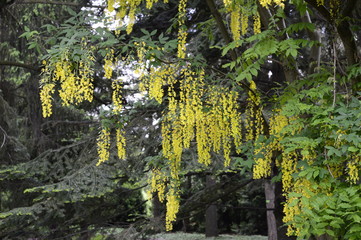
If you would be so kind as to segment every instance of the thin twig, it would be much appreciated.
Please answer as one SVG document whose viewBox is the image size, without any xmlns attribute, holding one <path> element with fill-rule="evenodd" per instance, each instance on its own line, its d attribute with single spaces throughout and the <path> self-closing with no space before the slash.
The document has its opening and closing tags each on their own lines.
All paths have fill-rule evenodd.
<svg viewBox="0 0 361 240">
<path fill-rule="evenodd" d="M 334 109 L 336 102 L 336 71 L 337 57 L 335 41 L 333 41 L 333 50 L 334 54 L 333 69 L 333 89 L 334 87 L 333 92 L 333 102 L 332 106 Z"/>
<path fill-rule="evenodd" d="M 5 130 L 0 126 L 0 130 L 4 131 L 3 132 L 3 141 L 0 147 L 1 148 L 5 145 L 6 139 L 8 136 Z"/>
<path fill-rule="evenodd" d="M 327 165 L 328 171 L 329 171 L 333 179 L 334 178 L 335 178 L 328 164 Z"/>
</svg>

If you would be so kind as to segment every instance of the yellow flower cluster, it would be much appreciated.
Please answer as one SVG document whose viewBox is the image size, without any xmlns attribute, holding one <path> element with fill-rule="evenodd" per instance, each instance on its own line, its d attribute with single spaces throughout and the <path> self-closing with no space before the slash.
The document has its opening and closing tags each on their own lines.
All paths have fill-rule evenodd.
<svg viewBox="0 0 361 240">
<path fill-rule="evenodd" d="M 177 66 L 171 64 L 169 65 L 163 66 L 159 68 L 152 67 L 150 70 L 149 76 L 147 78 L 148 81 L 145 83 L 147 86 L 149 93 L 150 97 L 154 98 L 157 102 L 162 103 L 164 92 L 163 87 L 167 85 L 173 85 L 174 83 Z"/>
<path fill-rule="evenodd" d="M 245 35 L 247 32 L 249 24 L 248 22 L 250 14 L 246 9 L 246 8 L 239 3 L 235 3 L 231 4 L 225 1 L 224 2 L 226 10 L 230 13 L 231 17 L 230 26 L 231 32 L 234 40 L 239 40 L 241 35 Z M 261 27 L 260 18 L 258 12 L 253 16 L 254 20 L 254 24 L 253 25 L 255 34 L 260 32 L 260 25 Z"/>
<path fill-rule="evenodd" d="M 238 94 L 235 92 L 222 87 L 218 88 L 214 87 L 210 89 L 209 98 L 206 105 L 212 106 L 206 118 L 208 123 L 208 127 L 207 131 L 209 136 L 209 142 L 212 147 L 214 152 L 219 152 L 223 146 L 223 155 L 225 159 L 224 165 L 227 166 L 230 164 L 231 158 L 230 160 L 231 139 L 233 138 L 237 151 L 240 146 L 242 137 L 241 133 L 240 116 L 237 110 L 237 102 Z"/>
<path fill-rule="evenodd" d="M 204 82 L 204 71 L 200 69 L 199 73 L 192 72 L 190 66 L 186 66 L 179 74 L 184 77 L 180 81 L 180 92 L 176 95 L 174 88 L 175 81 L 167 81 L 172 83 L 168 90 L 168 112 L 164 117 L 162 123 L 162 146 L 164 156 L 169 160 L 171 177 L 172 181 L 178 181 L 182 155 L 183 150 L 190 147 L 191 141 L 195 138 L 197 143 L 198 161 L 206 165 L 211 164 L 211 151 L 219 152 L 222 148 L 226 166 L 230 164 L 230 157 L 231 141 L 232 137 L 237 149 L 239 149 L 242 140 L 240 120 L 240 116 L 237 110 L 237 93 L 222 87 L 210 87 L 207 92 Z M 178 211 L 179 205 L 178 196 L 175 194 L 176 188 L 172 187 L 167 196 L 167 207 L 166 226 L 167 230 L 171 230 L 173 222 Z M 203 109 L 207 106 L 207 110 Z"/>
<path fill-rule="evenodd" d="M 79 103 L 85 100 L 89 102 L 93 101 L 93 92 L 94 88 L 93 83 L 93 76 L 94 72 L 92 66 L 95 60 L 95 59 L 92 52 L 95 50 L 92 48 L 84 55 L 84 59 L 79 62 L 78 78 L 77 76 L 78 81 L 77 85 L 79 89 L 79 91 L 77 94 L 76 98 L 76 102 Z"/>
<path fill-rule="evenodd" d="M 116 131 L 116 142 L 118 155 L 119 159 L 124 159 L 126 156 L 126 148 L 125 150 L 126 145 L 125 132 L 119 128 L 117 128 Z"/>
<path fill-rule="evenodd" d="M 104 60 L 104 70 L 105 74 L 104 77 L 108 79 L 111 79 L 112 75 L 113 67 L 114 56 L 113 58 L 114 52 L 114 50 L 112 49 L 107 52 L 107 53 Z"/>
<path fill-rule="evenodd" d="M 276 151 L 283 152 L 283 147 L 280 143 L 283 137 L 281 132 L 284 127 L 288 125 L 288 119 L 276 110 L 274 115 L 270 119 L 270 125 L 269 123 L 270 130 L 270 134 L 272 138 L 271 142 L 267 146 L 263 143 L 257 143 L 254 154 L 255 156 L 261 153 L 264 156 L 256 158 L 255 163 L 253 167 L 253 179 L 259 179 L 265 177 L 269 177 L 271 174 L 272 158 L 272 154 Z M 281 166 L 281 164 L 276 163 L 276 165 Z"/>
<path fill-rule="evenodd" d="M 187 0 L 180 0 L 178 7 L 178 23 L 179 27 L 178 38 L 178 58 L 185 58 L 186 56 L 186 48 L 187 30 L 185 25 L 186 15 L 186 10 Z"/>
<path fill-rule="evenodd" d="M 293 224 L 292 223 L 294 220 L 295 216 L 299 215 L 301 212 L 301 203 L 299 202 L 299 198 L 293 197 L 288 197 L 285 202 L 283 210 L 284 214 L 285 214 L 283 218 L 283 222 L 287 223 L 291 223 L 287 227 L 287 233 L 285 233 L 289 236 L 298 236 L 300 231 L 300 229 L 298 228 Z"/>
<path fill-rule="evenodd" d="M 108 12 L 112 12 L 115 10 L 114 6 L 118 7 L 117 8 L 116 11 L 115 20 L 116 20 L 122 23 L 125 22 L 127 23 L 127 27 L 126 30 L 128 35 L 132 32 L 135 21 L 136 11 L 139 7 L 139 6 L 142 2 L 142 0 L 108 0 L 107 3 L 107 10 Z M 146 0 L 146 6 L 148 9 L 152 8 L 154 4 L 158 2 L 160 0 Z M 125 16 L 129 17 L 127 21 L 124 21 Z M 168 4 L 169 0 L 165 0 L 163 2 Z"/>
<path fill-rule="evenodd" d="M 296 172 L 297 160 L 297 154 L 295 153 L 283 153 L 282 158 L 281 169 L 282 167 L 282 184 L 283 190 L 284 192 L 288 192 L 293 186 L 293 179 L 292 174 Z"/>
<path fill-rule="evenodd" d="M 343 172 L 344 168 L 343 164 L 330 164 L 328 167 L 329 170 L 331 175 L 333 176 L 331 177 L 338 178 L 340 177 L 345 173 Z"/>
<path fill-rule="evenodd" d="M 173 188 L 171 188 L 167 195 L 166 212 L 166 231 L 171 231 L 173 228 L 173 224 L 172 224 L 176 219 L 176 214 L 178 213 L 180 204 L 179 203 L 179 197 L 178 195 Z"/>
<path fill-rule="evenodd" d="M 272 155 L 272 151 L 270 151 L 269 146 L 266 147 L 264 143 L 263 142 L 261 143 L 257 143 L 255 147 L 254 153 L 255 159 L 255 163 L 253 167 L 253 178 L 256 179 L 260 179 L 264 177 L 268 177 L 271 175 L 272 159 L 271 160 Z M 257 156 L 262 154 L 262 157 Z"/>
<path fill-rule="evenodd" d="M 232 4 L 233 0 L 223 0 L 223 2 L 225 6 L 225 7 L 229 12 L 231 8 L 232 10 Z"/>
<path fill-rule="evenodd" d="M 113 109 L 113 113 L 118 114 L 122 111 L 123 105 L 122 88 L 122 83 L 119 78 L 118 80 L 116 80 L 112 81 L 112 91 L 113 89 L 112 95 Z"/>
<path fill-rule="evenodd" d="M 211 162 L 211 153 L 210 155 L 211 149 L 211 144 L 209 144 L 208 126 L 208 121 L 207 114 L 202 111 L 202 109 L 198 109 L 196 113 L 196 129 L 197 133 L 196 136 L 197 148 L 198 158 L 198 162 L 208 166 Z"/>
<path fill-rule="evenodd" d="M 274 4 L 282 8 L 284 8 L 285 5 L 284 4 L 285 0 L 259 0 L 261 6 L 266 7 L 264 8 L 268 8 L 270 5 Z"/>
<path fill-rule="evenodd" d="M 42 106 L 42 114 L 44 118 L 48 117 L 52 115 L 52 95 L 55 91 L 54 86 L 55 88 L 55 84 L 51 83 L 47 83 L 43 85 L 40 91 L 40 98 Z"/>
<path fill-rule="evenodd" d="M 86 100 L 87 101 L 91 102 L 93 98 L 93 79 L 92 77 L 93 73 L 92 66 L 95 60 L 91 50 L 85 52 L 87 53 L 77 62 L 72 62 L 70 58 L 70 54 L 68 50 L 65 50 L 59 58 L 51 59 L 48 63 L 44 61 L 45 66 L 43 72 L 44 75 L 41 82 L 44 83 L 41 90 L 41 98 L 43 109 L 43 116 L 49 117 L 52 113 L 51 108 L 51 94 L 53 94 L 56 82 L 60 82 L 60 86 L 59 95 L 64 106 L 68 106 L 71 104 L 77 104 Z M 85 43 L 81 46 L 85 49 Z"/>
<path fill-rule="evenodd" d="M 276 114 L 271 117 L 270 120 L 270 134 L 274 136 L 277 140 L 282 140 L 282 136 L 281 133 L 284 127 L 288 125 L 289 123 L 288 118 L 285 116 L 279 113 L 279 110 L 275 110 Z"/>
<path fill-rule="evenodd" d="M 188 69 L 183 69 L 182 74 L 184 77 L 181 83 L 180 99 L 178 101 L 173 97 L 169 97 L 169 110 L 162 123 L 163 151 L 166 157 L 174 162 L 172 169 L 177 170 L 180 162 L 183 149 L 190 147 L 191 142 L 195 137 L 197 143 L 198 161 L 206 165 L 211 164 L 210 151 L 219 152 L 223 149 L 223 153 L 225 160 L 225 165 L 228 166 L 230 162 L 230 151 L 232 143 L 232 138 L 237 150 L 239 149 L 242 139 L 241 131 L 240 116 L 237 110 L 237 93 L 222 87 L 212 87 L 205 91 L 204 79 L 204 72 L 202 71 L 197 76 Z M 205 105 L 210 110 L 204 111 Z"/>
<path fill-rule="evenodd" d="M 245 120 L 245 124 L 247 132 L 246 135 L 246 141 L 251 140 L 257 140 L 259 136 L 259 135 L 263 133 L 263 124 L 264 124 L 263 120 L 262 111 L 261 100 L 256 88 L 254 81 L 251 81 L 249 86 L 250 90 L 248 92 L 248 100 L 247 108 L 245 114 L 246 115 Z"/>
<path fill-rule="evenodd" d="M 231 19 L 230 26 L 232 34 L 234 40 L 239 40 L 240 38 L 240 24 L 241 14 L 241 10 L 239 5 L 236 5 L 234 9 L 234 10 L 231 11 Z"/>
<path fill-rule="evenodd" d="M 359 180 L 360 178 L 359 173 L 361 170 L 361 157 L 359 156 L 354 156 L 352 160 L 351 160 L 347 163 L 348 173 L 348 181 L 354 184 L 356 184 Z"/>
<path fill-rule="evenodd" d="M 97 164 L 96 164 L 97 166 L 106 161 L 109 159 L 110 140 L 110 133 L 109 129 L 105 128 L 103 128 L 100 133 L 99 138 L 98 136 L 97 142 L 98 150 L 97 148 L 99 159 Z"/>
<path fill-rule="evenodd" d="M 143 78 L 147 75 L 149 66 L 149 62 L 146 59 L 146 54 L 149 49 L 147 47 L 144 41 L 141 42 L 135 42 L 134 45 L 136 47 L 137 61 L 137 66 L 135 70 L 135 74 L 139 75 L 141 82 L 139 87 L 141 91 L 146 91 Z"/>
<path fill-rule="evenodd" d="M 246 12 L 244 11 L 242 11 L 241 18 L 241 34 L 244 35 L 247 33 L 248 25 L 248 16 Z"/>
<path fill-rule="evenodd" d="M 320 6 L 324 5 L 324 0 L 317 0 L 317 5 Z"/>
<path fill-rule="evenodd" d="M 163 202 L 165 198 L 166 183 L 168 180 L 168 179 L 163 172 L 158 169 L 153 169 L 151 175 L 150 182 L 149 180 L 150 189 L 150 193 L 157 193 L 160 202 Z"/>
<path fill-rule="evenodd" d="M 300 214 L 303 207 L 303 205 L 301 201 L 300 200 L 301 197 L 292 197 L 286 196 L 286 201 L 283 210 L 284 213 L 283 222 L 287 223 L 291 223 L 287 226 L 287 235 L 290 236 L 294 235 L 297 236 L 299 235 L 300 229 L 296 227 L 293 223 L 295 216 L 299 215 Z M 295 183 L 293 189 L 294 192 L 299 193 L 303 196 L 307 198 L 311 197 L 310 196 L 310 192 L 312 188 L 311 183 L 305 178 L 299 178 Z"/>
<path fill-rule="evenodd" d="M 146 8 L 151 9 L 152 8 L 154 3 L 158 2 L 158 0 L 146 0 Z"/>
<path fill-rule="evenodd" d="M 261 33 L 261 23 L 260 16 L 257 12 L 257 14 L 253 16 L 254 21 L 253 25 L 254 33 L 255 34 Z"/>
<path fill-rule="evenodd" d="M 296 216 L 297 216 L 302 212 L 305 207 L 308 207 L 308 201 L 303 201 L 303 199 L 307 199 L 311 198 L 315 194 L 321 192 L 328 194 L 333 191 L 330 189 L 323 189 L 315 188 L 318 186 L 311 182 L 306 178 L 302 177 L 297 179 L 294 184 L 291 191 L 297 194 L 301 197 L 291 197 L 285 194 L 286 198 L 286 201 L 284 205 L 284 213 L 283 222 L 288 223 L 287 230 L 287 236 L 299 236 L 300 230 L 296 225 L 294 221 Z"/>
<path fill-rule="evenodd" d="M 107 8 L 108 12 L 113 12 L 114 10 L 114 0 L 108 0 L 107 3 Z"/>
<path fill-rule="evenodd" d="M 332 18 L 336 19 L 339 13 L 341 4 L 340 0 L 330 0 L 330 14 Z"/>
<path fill-rule="evenodd" d="M 168 64 L 161 66 L 154 66 L 150 64 L 145 57 L 147 52 L 148 51 L 154 49 L 150 46 L 148 46 L 143 42 L 137 43 L 136 41 L 135 45 L 137 48 L 137 54 L 138 60 L 136 72 L 138 74 L 141 81 L 139 85 L 140 92 L 148 92 L 150 97 L 150 98 L 154 98 L 157 102 L 162 103 L 163 99 L 164 91 L 165 87 L 168 86 L 168 94 L 172 95 L 173 85 L 175 84 L 177 71 L 179 68 L 178 64 Z"/>
<path fill-rule="evenodd" d="M 98 166 L 109 159 L 110 154 L 109 150 L 110 150 L 111 137 L 110 136 L 110 129 L 108 128 L 103 128 L 101 131 L 99 136 L 97 140 L 97 150 L 99 159 L 96 165 Z M 125 149 L 126 143 L 125 136 L 124 138 L 125 133 L 124 131 L 118 128 L 116 130 L 116 141 L 118 157 L 121 159 L 124 159 L 126 155 L 126 151 Z"/>
</svg>

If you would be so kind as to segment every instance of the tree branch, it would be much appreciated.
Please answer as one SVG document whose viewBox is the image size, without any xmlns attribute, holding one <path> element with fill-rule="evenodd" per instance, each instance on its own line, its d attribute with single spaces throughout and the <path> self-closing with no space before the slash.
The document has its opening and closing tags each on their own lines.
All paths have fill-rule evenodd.
<svg viewBox="0 0 361 240">
<path fill-rule="evenodd" d="M 0 61 L 0 66 L 14 66 L 24 68 L 35 71 L 40 71 L 41 68 L 39 67 L 37 67 L 33 65 L 23 63 L 8 61 Z"/>
<path fill-rule="evenodd" d="M 345 50 L 345 54 L 347 61 L 349 67 L 359 62 L 360 58 L 358 55 L 357 47 L 354 35 L 350 29 L 350 25 L 345 16 L 348 16 L 352 11 L 355 5 L 358 0 L 351 0 L 345 1 L 341 14 L 338 18 L 339 22 L 334 21 L 331 16 L 328 10 L 323 6 L 318 6 L 316 0 L 306 0 L 306 2 L 312 6 L 318 11 L 319 11 L 324 18 L 332 25 L 336 28 L 338 34 L 343 44 Z M 356 91 L 356 83 L 360 81 L 361 77 L 357 77 L 356 79 L 351 79 L 351 84 L 354 91 Z"/>
<path fill-rule="evenodd" d="M 225 40 L 226 44 L 228 44 L 233 41 L 223 21 L 223 19 L 221 15 L 217 9 L 215 4 L 213 0 L 206 0 L 208 6 L 213 16 L 214 17 L 219 28 L 223 38 Z M 237 55 L 234 49 L 233 49 L 230 51 L 232 59 L 234 62 L 237 58 Z"/>
<path fill-rule="evenodd" d="M 342 6 L 343 6 L 342 13 L 343 16 L 350 16 L 352 11 L 355 9 L 356 3 L 359 1 L 357 0 L 347 0 L 349 1 L 345 0 L 347 1 L 343 1 Z"/>
<path fill-rule="evenodd" d="M 3 141 L 0 147 L 1 148 L 5 145 L 6 141 L 6 139 L 8 136 L 6 131 L 0 126 L 0 130 L 2 130 L 3 134 Z"/>
<path fill-rule="evenodd" d="M 16 4 L 42 4 L 57 5 L 61 5 L 77 7 L 82 7 L 97 8 L 104 9 L 105 7 L 106 6 L 94 5 L 89 5 L 83 6 L 83 4 L 72 2 L 64 2 L 56 1 L 38 0 L 26 0 L 22 1 L 17 1 Z"/>
<path fill-rule="evenodd" d="M 188 216 L 191 211 L 199 209 L 203 209 L 209 204 L 216 201 L 221 198 L 230 194 L 245 186 L 253 181 L 253 179 L 249 179 L 237 181 L 231 184 L 233 178 L 227 181 L 221 182 L 206 188 L 198 192 L 188 199 L 187 199 L 185 203 L 181 205 L 180 210 L 178 214 L 180 218 Z"/>
<path fill-rule="evenodd" d="M 58 125 L 64 124 L 81 125 L 85 125 L 98 124 L 98 122 L 92 121 L 70 121 L 64 120 L 66 121 L 48 121 L 42 124 L 41 127 L 43 130 L 46 129 L 50 128 L 55 127 Z"/>
<path fill-rule="evenodd" d="M 312 6 L 324 17 L 327 22 L 332 23 L 332 19 L 330 13 L 326 8 L 326 7 L 322 5 L 318 5 L 316 0 L 305 0 L 306 2 Z"/>
</svg>

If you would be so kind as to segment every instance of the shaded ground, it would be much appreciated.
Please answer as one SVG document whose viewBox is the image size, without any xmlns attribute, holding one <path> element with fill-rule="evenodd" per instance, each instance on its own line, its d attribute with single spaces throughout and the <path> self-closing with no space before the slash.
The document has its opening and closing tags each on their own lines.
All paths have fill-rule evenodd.
<svg viewBox="0 0 361 240">
<path fill-rule="evenodd" d="M 267 240 L 267 236 L 251 236 L 231 235 L 220 235 L 219 237 L 205 238 L 205 234 L 191 233 L 161 233 L 150 237 L 149 240 L 197 240 L 201 240 L 205 239 L 210 240 Z"/>
</svg>

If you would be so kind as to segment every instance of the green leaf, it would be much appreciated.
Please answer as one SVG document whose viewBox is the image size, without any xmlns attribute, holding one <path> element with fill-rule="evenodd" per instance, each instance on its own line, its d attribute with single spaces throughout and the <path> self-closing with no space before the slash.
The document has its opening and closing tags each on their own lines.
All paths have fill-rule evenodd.
<svg viewBox="0 0 361 240">
<path fill-rule="evenodd" d="M 258 75 L 258 71 L 254 68 L 251 68 L 250 71 L 252 75 L 257 76 Z"/>
<path fill-rule="evenodd" d="M 359 149 L 353 146 L 349 146 L 351 147 L 348 147 L 348 151 L 352 152 L 356 152 L 360 150 Z"/>
<path fill-rule="evenodd" d="M 349 230 L 349 232 L 353 233 L 358 232 L 360 232 L 361 234 L 361 225 L 359 224 L 353 224 Z"/>
</svg>

